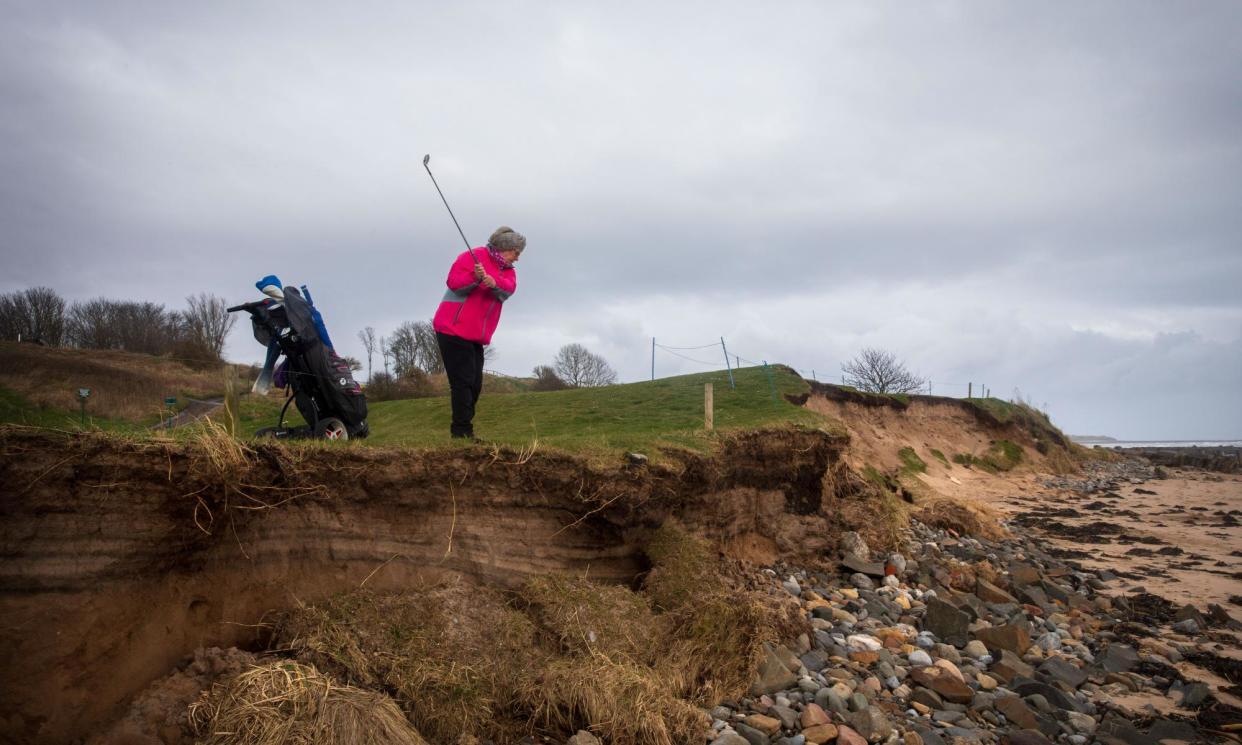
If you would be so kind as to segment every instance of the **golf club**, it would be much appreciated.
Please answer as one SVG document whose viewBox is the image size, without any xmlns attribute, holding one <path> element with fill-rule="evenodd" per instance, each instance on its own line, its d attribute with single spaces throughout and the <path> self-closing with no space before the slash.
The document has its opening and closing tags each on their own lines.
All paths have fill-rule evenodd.
<svg viewBox="0 0 1242 745">
<path fill-rule="evenodd" d="M 443 201 L 453 221 L 465 243 L 469 253 L 477 266 L 481 266 L 481 264 L 476 256 L 470 243 L 466 238 L 445 197 L 429 167 L 430 154 L 426 154 L 423 160 L 423 164 Z"/>
</svg>

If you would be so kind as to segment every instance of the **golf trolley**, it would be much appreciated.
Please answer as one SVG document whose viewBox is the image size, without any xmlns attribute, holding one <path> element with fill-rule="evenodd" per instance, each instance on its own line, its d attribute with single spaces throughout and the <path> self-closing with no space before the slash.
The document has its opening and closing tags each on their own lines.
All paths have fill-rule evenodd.
<svg viewBox="0 0 1242 745">
<path fill-rule="evenodd" d="M 348 362 L 340 357 L 325 343 L 326 331 L 308 299 L 295 286 L 284 287 L 282 299 L 268 298 L 227 308 L 229 312 L 244 311 L 250 313 L 255 339 L 268 349 L 264 369 L 252 390 L 265 394 L 272 384 L 287 388 L 288 394 L 276 426 L 259 429 L 255 436 L 282 439 L 311 439 L 344 440 L 367 437 L 368 432 L 366 399 L 361 387 L 354 379 Z M 285 421 L 287 410 L 292 402 L 308 424 L 304 426 L 288 426 Z M 282 354 L 285 359 L 278 367 L 275 362 Z"/>
</svg>

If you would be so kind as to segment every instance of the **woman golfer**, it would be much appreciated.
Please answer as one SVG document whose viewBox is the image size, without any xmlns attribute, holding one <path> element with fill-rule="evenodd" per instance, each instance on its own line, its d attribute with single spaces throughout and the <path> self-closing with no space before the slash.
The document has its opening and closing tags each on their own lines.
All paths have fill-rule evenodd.
<svg viewBox="0 0 1242 745">
<path fill-rule="evenodd" d="M 433 324 L 450 386 L 452 415 L 451 436 L 455 438 L 474 438 L 472 420 L 481 391 L 485 345 L 489 344 L 500 319 L 503 303 L 516 291 L 516 272 L 513 267 L 525 248 L 526 238 L 507 226 L 501 226 L 490 236 L 486 247 L 469 250 L 456 257 L 447 277 L 447 291 L 434 316 Z"/>
</svg>

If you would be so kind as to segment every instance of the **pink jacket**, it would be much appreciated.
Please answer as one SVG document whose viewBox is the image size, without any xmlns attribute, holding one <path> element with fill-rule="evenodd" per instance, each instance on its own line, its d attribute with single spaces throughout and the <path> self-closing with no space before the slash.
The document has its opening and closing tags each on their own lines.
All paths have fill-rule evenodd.
<svg viewBox="0 0 1242 745">
<path fill-rule="evenodd" d="M 475 261 L 470 252 L 464 252 L 457 257 L 449 271 L 446 283 L 448 288 L 434 316 L 433 325 L 435 331 L 488 345 L 500 319 L 503 304 L 516 290 L 516 271 L 511 267 L 503 270 L 494 260 L 485 246 L 473 251 L 488 274 L 496 280 L 497 289 L 488 288 L 475 279 L 474 271 Z"/>
</svg>

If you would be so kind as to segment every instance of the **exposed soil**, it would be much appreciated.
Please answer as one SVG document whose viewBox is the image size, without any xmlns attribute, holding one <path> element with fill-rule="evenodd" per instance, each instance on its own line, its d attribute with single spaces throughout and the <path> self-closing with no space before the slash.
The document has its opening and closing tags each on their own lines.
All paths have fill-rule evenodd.
<svg viewBox="0 0 1242 745">
<path fill-rule="evenodd" d="M 647 569 L 640 549 L 644 535 L 671 515 L 721 545 L 762 547 L 782 555 L 812 558 L 834 549 L 840 530 L 871 527 L 863 481 L 851 475 L 839 458 L 846 440 L 821 431 L 787 429 L 751 432 L 726 438 L 714 459 L 687 452 L 669 453 L 674 465 L 597 467 L 558 453 L 524 454 L 482 447 L 445 452 L 262 445 L 234 452 L 216 442 L 191 445 L 89 434 L 74 435 L 14 427 L 0 429 L 0 482 L 11 485 L 0 498 L 1 616 L 6 620 L 0 644 L 0 721 L 23 742 L 66 742 L 118 715 L 127 700 L 198 647 L 255 646 L 267 613 L 360 587 L 384 591 L 453 575 L 507 588 L 532 575 L 564 572 L 630 584 Z"/>
</svg>

